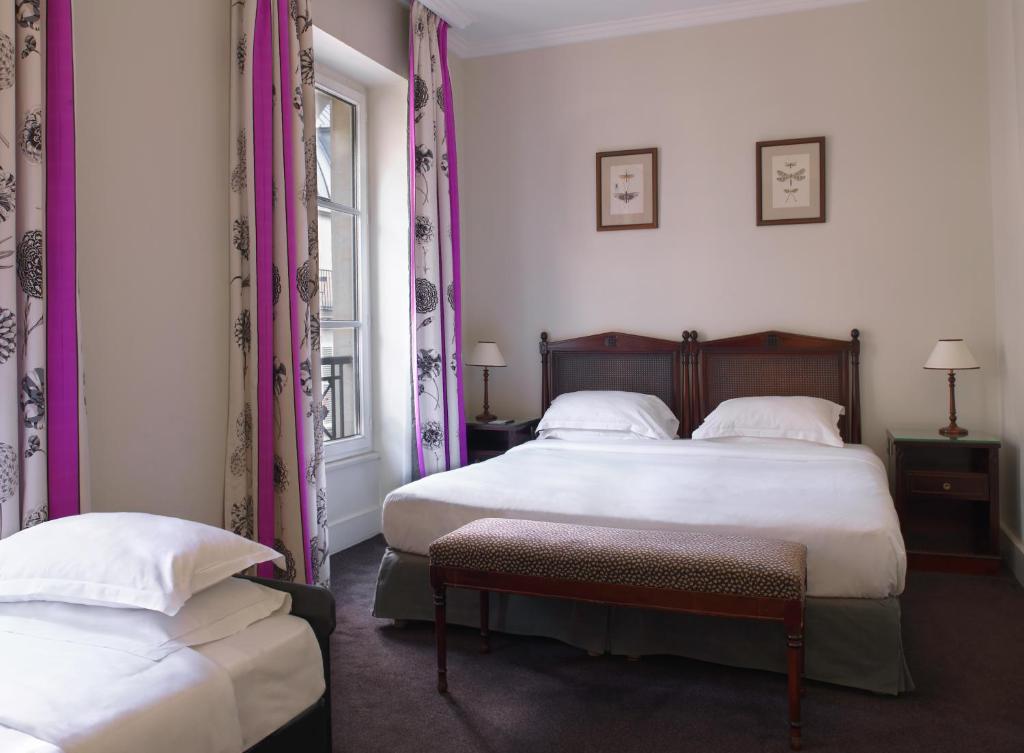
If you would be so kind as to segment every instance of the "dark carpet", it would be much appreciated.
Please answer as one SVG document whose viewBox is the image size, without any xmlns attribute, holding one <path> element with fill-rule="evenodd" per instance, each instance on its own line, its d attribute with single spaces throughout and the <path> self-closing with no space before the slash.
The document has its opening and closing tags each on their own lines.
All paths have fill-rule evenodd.
<svg viewBox="0 0 1024 753">
<path fill-rule="evenodd" d="M 673 657 L 647 657 L 637 663 L 609 656 L 592 658 L 582 651 L 552 640 L 495 634 L 491 655 L 479 655 L 476 631 L 452 626 L 449 638 L 449 697 L 436 694 L 432 626 L 421 622 L 400 629 L 370 615 L 377 569 L 385 545 L 379 537 L 332 557 L 332 587 L 338 601 L 338 624 L 332 647 L 333 675 L 334 751 L 349 753 L 505 753 L 667 751 L 706 751 L 716 753 L 788 750 L 784 676 L 764 672 L 735 669 Z M 810 682 L 804 704 L 805 751 L 887 751 L 1024 753 L 1024 591 L 1011 576 L 983 577 L 911 573 L 903 600 L 905 648 L 917 691 L 895 698 Z"/>
</svg>

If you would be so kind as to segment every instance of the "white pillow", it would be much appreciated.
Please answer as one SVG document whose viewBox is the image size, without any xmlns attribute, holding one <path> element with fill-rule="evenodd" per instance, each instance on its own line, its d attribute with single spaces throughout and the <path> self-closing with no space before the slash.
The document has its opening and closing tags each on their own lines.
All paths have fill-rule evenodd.
<svg viewBox="0 0 1024 753">
<path fill-rule="evenodd" d="M 112 607 L 152 609 L 173 616 L 190 596 L 260 562 L 275 561 L 283 566 L 283 557 L 272 549 L 221 529 L 182 519 L 139 513 L 92 513 L 56 519 L 21 531 L 0 541 L 0 602 L 35 601 L 54 601 Z"/>
<path fill-rule="evenodd" d="M 710 439 L 724 437 L 749 437 L 795 439 L 839 447 L 844 444 L 838 429 L 838 418 L 846 412 L 844 407 L 824 399 L 809 397 L 773 397 L 736 398 L 724 401 L 717 406 L 692 435 L 692 439 Z"/>
<path fill-rule="evenodd" d="M 566 428 L 564 429 L 547 429 L 538 432 L 538 439 L 551 439 L 582 442 L 651 441 L 649 437 L 630 431 L 581 429 Z"/>
<path fill-rule="evenodd" d="M 238 578 L 229 578 L 193 596 L 174 616 L 147 609 L 113 609 L 99 606 L 37 601 L 0 604 L 0 631 L 119 650 L 156 661 L 184 647 L 199 645 L 234 635 L 259 620 L 272 615 L 290 613 L 292 596 L 284 592 Z"/>
<path fill-rule="evenodd" d="M 557 429 L 581 429 L 605 431 L 631 432 L 641 437 L 653 439 L 672 439 L 678 429 L 679 421 L 665 403 L 655 396 L 641 393 L 617 391 L 577 391 L 563 394 L 554 399 L 538 425 L 538 431 Z"/>
</svg>

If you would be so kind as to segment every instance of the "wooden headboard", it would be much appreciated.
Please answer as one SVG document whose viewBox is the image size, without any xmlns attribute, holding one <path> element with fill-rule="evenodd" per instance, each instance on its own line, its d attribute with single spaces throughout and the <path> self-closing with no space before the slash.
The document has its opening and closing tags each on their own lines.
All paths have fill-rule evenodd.
<svg viewBox="0 0 1024 753">
<path fill-rule="evenodd" d="M 564 393 L 585 390 L 618 390 L 652 394 L 662 399 L 680 420 L 680 436 L 685 425 L 683 413 L 683 398 L 681 388 L 681 342 L 614 332 L 609 332 L 561 341 L 549 341 L 548 332 L 542 332 L 540 343 L 542 366 L 542 407 L 545 412 L 553 399 Z"/>
<path fill-rule="evenodd" d="M 846 442 L 861 443 L 859 368 L 860 343 L 858 330 L 853 329 L 849 341 L 772 331 L 702 342 L 694 330 L 684 332 L 681 342 L 613 332 L 609 332 L 561 341 L 550 341 L 547 331 L 541 334 L 540 347 L 542 363 L 542 407 L 545 412 L 554 398 L 563 393 L 584 390 L 623 390 L 655 395 L 662 399 L 680 419 L 679 435 L 686 438 L 721 401 L 736 397 L 783 395 L 800 395 L 824 398 L 844 406 L 846 413 L 840 420 L 840 432 Z"/>
<path fill-rule="evenodd" d="M 861 443 L 859 365 L 860 343 L 858 329 L 852 329 L 850 340 L 838 340 L 774 331 L 770 331 L 704 342 L 699 342 L 696 331 L 683 332 L 683 352 L 684 430 L 680 434 L 687 437 L 719 403 L 730 398 L 756 396 L 807 396 L 823 398 L 845 407 L 845 414 L 840 420 L 840 432 L 845 442 Z"/>
</svg>

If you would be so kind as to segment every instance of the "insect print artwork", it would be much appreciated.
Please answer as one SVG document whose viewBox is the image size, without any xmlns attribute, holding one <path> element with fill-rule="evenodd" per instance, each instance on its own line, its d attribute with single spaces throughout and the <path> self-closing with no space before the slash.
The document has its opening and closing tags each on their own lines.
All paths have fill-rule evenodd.
<svg viewBox="0 0 1024 753">
<path fill-rule="evenodd" d="M 596 192 L 597 230 L 648 229 L 658 228 L 658 148 L 653 147 L 596 153 Z"/>
<path fill-rule="evenodd" d="M 644 173 L 644 165 L 637 163 L 612 165 L 610 169 L 611 188 L 610 195 L 610 213 L 614 215 L 633 215 L 643 213 L 645 209 L 643 193 Z"/>
<path fill-rule="evenodd" d="M 825 137 L 806 138 L 756 142 L 757 167 L 757 224 L 762 225 L 825 222 Z"/>
<path fill-rule="evenodd" d="M 781 183 L 788 183 L 789 187 L 782 190 L 786 196 L 784 203 L 795 202 L 798 200 L 799 187 L 793 188 L 794 182 L 801 182 L 805 180 L 807 171 L 805 167 L 795 169 L 799 163 L 795 161 L 785 161 L 785 167 L 793 172 L 786 172 L 782 170 L 776 170 L 777 175 L 776 180 Z"/>
<path fill-rule="evenodd" d="M 637 177 L 628 167 L 619 173 L 618 178 L 620 180 L 614 183 L 613 195 L 620 201 L 626 204 L 638 197 L 639 192 L 630 189 L 630 181 Z"/>
<path fill-rule="evenodd" d="M 809 202 L 808 185 L 809 167 L 809 157 L 805 154 L 785 154 L 772 157 L 771 161 L 772 173 L 774 177 L 772 191 L 772 204 L 776 207 L 783 207 L 806 206 Z"/>
</svg>

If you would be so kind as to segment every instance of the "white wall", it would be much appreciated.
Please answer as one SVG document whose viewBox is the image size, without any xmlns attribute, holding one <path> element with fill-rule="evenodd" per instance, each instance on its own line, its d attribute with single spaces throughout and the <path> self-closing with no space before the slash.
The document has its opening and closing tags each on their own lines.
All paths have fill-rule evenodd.
<svg viewBox="0 0 1024 753">
<path fill-rule="evenodd" d="M 853 326 L 863 332 L 862 380 L 865 441 L 881 452 L 886 425 L 937 427 L 946 420 L 946 379 L 921 367 L 937 337 L 965 337 L 984 368 L 959 377 L 958 405 L 963 426 L 998 431 L 999 390 L 993 297 L 985 5 L 955 0 L 876 0 L 869 3 L 461 61 L 458 125 L 464 249 L 464 343 L 496 338 L 510 365 L 492 372 L 491 403 L 498 415 L 538 415 L 540 399 L 538 335 L 545 328 L 557 339 L 613 329 L 677 339 L 684 329 L 697 329 L 704 340 L 770 328 L 845 338 Z M 755 227 L 754 145 L 757 140 L 820 135 L 828 137 L 829 220 L 826 224 Z M 603 150 L 650 146 L 661 149 L 661 229 L 599 233 L 595 231 L 594 154 Z M 478 369 L 468 369 L 467 414 L 478 413 L 482 391 Z"/>
<path fill-rule="evenodd" d="M 996 304 L 997 310 L 997 365 L 1002 387 L 1002 432 L 1004 443 L 1001 454 L 1003 474 L 1003 526 L 1006 537 L 1006 553 L 1019 578 L 1024 582 L 1024 504 L 1020 450 L 1024 434 L 1024 398 L 1021 387 L 1024 376 L 1024 336 L 1020 327 L 1024 318 L 1024 163 L 1024 0 L 990 0 L 988 4 L 990 44 L 990 97 L 993 236 Z"/>
<path fill-rule="evenodd" d="M 406 77 L 408 72 L 408 26 L 409 8 L 397 0 L 328 0 L 315 3 L 313 10 L 315 24 L 346 44 L 400 76 Z"/>
<path fill-rule="evenodd" d="M 80 286 L 87 386 L 93 505 L 96 510 L 141 510 L 221 524 L 226 423 L 228 323 L 226 177 L 231 155 L 228 131 L 229 14 L 225 3 L 208 0 L 104 0 L 101 12 L 75 14 Z M 388 434 L 402 429 L 395 404 L 378 397 L 380 457 L 364 463 L 332 466 L 327 477 L 330 492 L 344 501 L 332 521 L 337 545 L 357 541 L 378 530 L 380 494 L 408 477 L 408 460 L 389 448 L 409 444 Z M 315 20 L 388 68 L 405 70 L 408 10 L 392 0 L 342 0 L 317 5 Z M 369 105 L 394 115 L 396 97 L 404 108 L 404 84 L 391 72 L 389 101 L 382 79 L 375 82 Z M 375 369 L 391 365 L 395 344 L 375 348 Z M 393 246 L 396 239 L 375 223 L 370 232 L 373 245 Z M 395 133 L 371 126 L 371 150 Z M 387 193 L 395 186 L 371 181 L 371 193 Z M 388 168 L 405 173 L 404 147 L 399 147 L 400 166 Z M 404 223 L 406 188 L 398 191 Z M 398 114 L 398 127 L 404 145 L 404 115 Z M 380 195 L 370 199 L 394 211 Z"/>
<path fill-rule="evenodd" d="M 208 0 L 104 0 L 101 9 L 75 14 L 79 281 L 85 361 L 93 507 L 98 510 L 133 510 L 169 514 L 221 525 L 227 393 L 228 302 L 227 285 L 229 18 L 225 3 Z"/>
<path fill-rule="evenodd" d="M 864 332 L 865 437 L 878 448 L 886 424 L 938 425 L 944 417 L 944 380 L 917 368 L 937 336 L 967 336 L 984 369 L 960 377 L 961 423 L 1005 432 L 1007 480 L 1006 529 L 1019 540 L 1023 525 L 1018 450 L 1022 435 L 1021 244 L 1020 122 L 1005 119 L 1024 104 L 1021 0 L 990 0 L 993 98 L 987 98 L 984 6 L 952 0 L 888 0 L 819 11 L 452 63 L 457 99 L 464 228 L 465 339 L 498 338 L 511 365 L 492 374 L 493 407 L 505 414 L 533 415 L 539 408 L 538 332 L 567 337 L 614 327 L 673 338 L 685 327 L 713 337 L 772 327 L 843 337 L 852 325 Z M 220 4 L 203 0 L 105 0 L 102 12 L 76 15 L 80 286 L 86 364 L 94 507 L 101 510 L 145 510 L 220 524 L 227 371 L 226 222 L 229 20 Z M 753 144 L 757 139 L 822 134 L 829 136 L 830 221 L 820 226 L 757 228 L 753 225 Z M 648 145 L 662 149 L 662 226 L 660 230 L 597 234 L 593 228 L 593 153 L 602 149 Z M 349 0 L 318 6 L 318 23 L 395 72 L 405 73 L 406 10 L 392 1 Z M 405 397 L 383 382 L 375 385 L 382 467 L 377 474 L 333 487 L 369 500 L 409 477 L 408 455 L 385 435 L 406 430 Z M 374 270 L 376 283 L 394 287 L 405 272 L 385 263 Z M 399 112 L 398 87 L 387 97 L 370 96 L 370 108 Z M 372 201 L 396 200 L 396 188 L 383 180 L 371 185 Z M 479 375 L 471 368 L 467 401 L 472 416 L 480 402 Z M 395 340 L 374 349 L 380 359 L 396 358 L 404 345 Z M 397 231 L 376 227 L 376 243 L 398 248 Z M 370 149 L 384 136 L 371 125 Z M 988 116 L 992 107 L 991 188 Z M 373 311 L 386 331 L 388 311 Z"/>
</svg>

